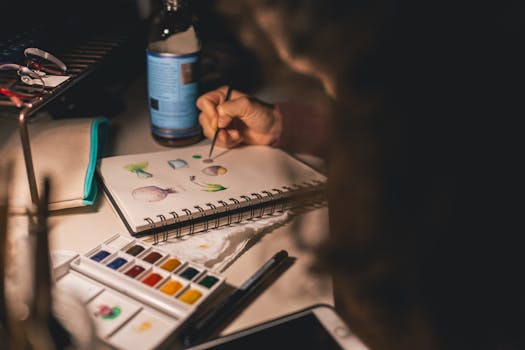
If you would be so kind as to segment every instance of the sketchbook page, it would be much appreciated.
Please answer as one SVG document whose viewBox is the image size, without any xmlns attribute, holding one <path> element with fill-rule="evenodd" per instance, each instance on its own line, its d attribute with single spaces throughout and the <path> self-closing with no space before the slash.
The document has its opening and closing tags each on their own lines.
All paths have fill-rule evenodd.
<svg viewBox="0 0 525 350">
<path fill-rule="evenodd" d="M 170 217 L 169 212 L 175 211 L 181 216 L 185 215 L 183 209 L 188 209 L 192 212 L 196 212 L 195 206 L 206 208 L 206 204 L 210 203 L 220 207 L 219 201 L 283 187 L 315 180 L 323 182 L 327 179 L 321 174 L 281 150 L 265 146 L 248 146 L 232 149 L 216 148 L 212 163 L 204 163 L 209 151 L 209 145 L 200 145 L 190 147 L 150 153 L 110 157 L 100 160 L 99 173 L 108 191 L 124 216 L 133 231 L 138 232 L 149 227 L 144 218 L 151 218 L 157 222 L 157 215 L 164 215 Z"/>
</svg>

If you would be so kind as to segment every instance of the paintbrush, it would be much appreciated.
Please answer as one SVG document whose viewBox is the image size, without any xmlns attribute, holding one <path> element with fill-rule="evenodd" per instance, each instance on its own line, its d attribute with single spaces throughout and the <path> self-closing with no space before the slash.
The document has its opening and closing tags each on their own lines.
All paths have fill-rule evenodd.
<svg viewBox="0 0 525 350">
<path fill-rule="evenodd" d="M 217 127 L 213 138 L 212 141 L 208 158 L 207 160 L 211 160 L 212 153 L 216 142 L 219 131 L 223 128 L 219 128 L 217 124 Z M 226 94 L 224 102 L 228 101 L 230 98 L 232 90 L 232 88 L 231 84 L 229 85 L 228 85 Z"/>
<path fill-rule="evenodd" d="M 8 202 L 7 193 L 9 178 L 7 173 L 7 169 L 0 166 L 0 179 L 3 179 L 0 183 L 0 340 L 0 347 L 2 348 L 10 346 L 9 341 L 10 319 L 9 321 L 6 299 L 4 281 L 5 283 L 5 276 L 7 249 L 7 230 L 8 208 Z"/>
<path fill-rule="evenodd" d="M 49 179 L 45 177 L 43 192 L 38 207 L 37 222 L 37 226 L 34 232 L 36 245 L 33 284 L 34 297 L 31 307 L 31 315 L 27 324 L 29 332 L 32 336 L 28 338 L 35 348 L 44 349 L 63 349 L 68 347 L 72 344 L 70 335 L 60 323 L 53 314 L 52 307 L 53 303 L 52 298 L 52 279 L 50 269 L 48 220 L 49 212 L 48 208 L 50 189 Z"/>
</svg>

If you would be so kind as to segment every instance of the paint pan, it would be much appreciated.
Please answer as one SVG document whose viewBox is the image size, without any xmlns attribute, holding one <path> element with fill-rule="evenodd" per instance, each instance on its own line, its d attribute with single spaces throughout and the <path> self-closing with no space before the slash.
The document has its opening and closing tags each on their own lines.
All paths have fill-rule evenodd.
<svg viewBox="0 0 525 350">
<path fill-rule="evenodd" d="M 111 343 L 122 349 L 150 349 L 158 347 L 163 339 L 172 333 L 173 328 L 177 326 L 177 322 L 161 313 L 151 310 L 141 310 L 132 320 L 128 322 L 116 333 L 110 339 Z"/>
<path fill-rule="evenodd" d="M 200 274 L 202 270 L 201 271 L 198 267 L 190 265 L 183 269 L 182 269 L 180 273 L 178 274 L 182 277 L 188 280 L 192 280 L 193 279 Z"/>
<path fill-rule="evenodd" d="M 169 272 L 173 272 L 174 271 L 182 265 L 183 263 L 184 262 L 179 259 L 174 257 L 167 257 L 166 259 L 159 264 L 160 268 L 161 268 Z"/>
<path fill-rule="evenodd" d="M 212 300 L 224 283 L 224 277 L 208 270 L 205 266 L 184 261 L 164 251 L 160 248 L 125 235 L 115 235 L 94 248 L 84 255 L 74 257 L 65 264 L 60 265 L 60 273 L 55 272 L 60 278 L 56 281 L 57 293 L 66 293 L 75 295 L 87 308 L 96 327 L 96 333 L 101 342 L 116 348 L 151 350 L 158 346 L 166 337 L 175 332 L 189 320 L 191 316 Z"/>
</svg>

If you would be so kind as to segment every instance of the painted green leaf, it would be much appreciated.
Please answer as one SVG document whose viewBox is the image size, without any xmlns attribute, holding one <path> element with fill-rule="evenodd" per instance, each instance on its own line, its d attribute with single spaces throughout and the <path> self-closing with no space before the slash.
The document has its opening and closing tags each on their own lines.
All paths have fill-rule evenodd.
<svg viewBox="0 0 525 350">
<path fill-rule="evenodd" d="M 130 171 L 135 172 L 139 170 L 143 170 L 147 168 L 148 166 L 148 162 L 140 162 L 142 163 L 129 164 L 125 165 L 125 168 Z"/>
<path fill-rule="evenodd" d="M 142 163 L 129 164 L 125 165 L 124 168 L 134 173 L 136 173 L 139 178 L 149 178 L 154 176 L 150 173 L 145 171 L 145 170 L 148 166 L 148 162 L 140 162 Z"/>
<path fill-rule="evenodd" d="M 207 188 L 202 190 L 202 191 L 209 192 L 216 192 L 221 191 L 227 189 L 227 188 L 219 184 L 216 184 L 200 183 L 197 181 L 195 176 L 190 176 L 190 181 L 199 186 L 202 187 Z"/>
<path fill-rule="evenodd" d="M 203 190 L 201 191 L 212 192 L 216 192 L 221 191 L 227 189 L 227 188 L 221 186 L 220 188 L 211 189 Z"/>
<path fill-rule="evenodd" d="M 210 187 L 217 188 L 223 188 L 221 189 L 225 188 L 221 185 L 219 184 L 206 184 Z"/>
<path fill-rule="evenodd" d="M 149 178 L 154 176 L 150 173 L 143 170 L 142 170 L 138 169 L 140 170 L 134 171 L 138 176 L 140 178 Z"/>
</svg>

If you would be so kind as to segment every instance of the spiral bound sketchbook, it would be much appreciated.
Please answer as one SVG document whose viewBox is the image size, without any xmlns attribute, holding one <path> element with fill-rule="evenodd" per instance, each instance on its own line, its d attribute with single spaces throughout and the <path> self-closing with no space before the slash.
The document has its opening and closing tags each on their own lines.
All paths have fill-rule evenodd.
<svg viewBox="0 0 525 350">
<path fill-rule="evenodd" d="M 247 220 L 287 209 L 293 207 L 323 200 L 326 177 L 280 149 L 263 146 L 247 146 L 228 150 L 216 148 L 211 162 L 206 158 L 209 152 L 209 145 L 198 145 L 190 147 L 150 153 L 109 157 L 99 160 L 98 173 L 103 188 L 110 201 L 132 235 L 138 237 L 152 234 L 155 242 Z"/>
</svg>

